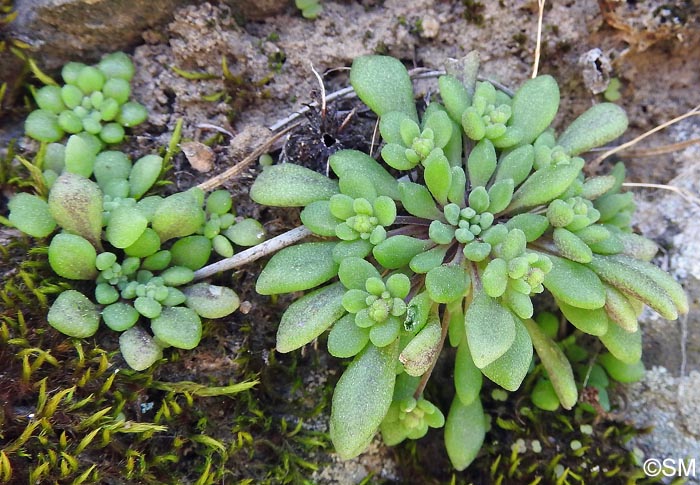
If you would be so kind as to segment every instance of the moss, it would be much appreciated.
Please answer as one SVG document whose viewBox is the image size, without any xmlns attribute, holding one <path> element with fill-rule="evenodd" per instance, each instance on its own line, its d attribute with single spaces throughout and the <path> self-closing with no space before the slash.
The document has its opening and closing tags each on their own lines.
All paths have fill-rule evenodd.
<svg viewBox="0 0 700 485">
<path fill-rule="evenodd" d="M 483 14 L 485 9 L 485 5 L 481 2 L 473 0 L 461 0 L 464 7 L 463 18 L 469 23 L 479 26 L 483 26 L 485 22 L 485 18 Z"/>
</svg>

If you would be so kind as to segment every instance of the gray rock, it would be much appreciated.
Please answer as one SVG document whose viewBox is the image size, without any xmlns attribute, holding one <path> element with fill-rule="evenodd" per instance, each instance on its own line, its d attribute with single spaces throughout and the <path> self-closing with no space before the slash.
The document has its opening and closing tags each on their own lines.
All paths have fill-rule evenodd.
<svg viewBox="0 0 700 485">
<path fill-rule="evenodd" d="M 700 153 L 700 146 L 695 145 L 673 156 L 673 161 L 678 168 L 677 176 L 667 184 L 685 191 L 682 196 L 672 191 L 657 191 L 647 201 L 638 196 L 638 209 L 635 220 L 644 235 L 653 239 L 662 246 L 663 250 L 655 262 L 668 271 L 684 286 L 690 301 L 690 313 L 675 322 L 667 322 L 646 309 L 640 320 L 644 335 L 644 360 L 648 370 L 643 380 L 625 389 L 626 401 L 625 417 L 640 427 L 653 427 L 649 433 L 636 436 L 628 445 L 640 448 L 645 454 L 645 459 L 696 459 L 700 458 L 700 313 L 697 308 L 700 297 L 700 200 L 696 197 L 700 190 L 700 167 L 697 163 Z M 700 136 L 700 122 L 689 120 L 672 129 L 674 141 L 680 142 Z M 689 483 L 700 483 L 700 473 L 696 468 L 696 477 L 689 477 Z"/>
<path fill-rule="evenodd" d="M 79 59 L 84 62 L 96 61 L 103 53 L 127 49 L 141 42 L 143 31 L 164 24 L 171 20 L 173 12 L 177 7 L 190 2 L 186 0 L 18 0 L 14 3 L 19 16 L 9 26 L 9 36 L 27 42 L 33 51 L 32 55 L 43 69 L 54 69 L 68 61 Z"/>
</svg>

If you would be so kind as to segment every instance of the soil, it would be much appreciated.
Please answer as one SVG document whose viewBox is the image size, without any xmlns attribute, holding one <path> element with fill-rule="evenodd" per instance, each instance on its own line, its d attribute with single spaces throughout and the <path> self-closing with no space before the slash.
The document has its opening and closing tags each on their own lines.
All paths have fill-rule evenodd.
<svg viewBox="0 0 700 485">
<path fill-rule="evenodd" d="M 137 68 L 132 95 L 149 108 L 149 120 L 132 132 L 127 151 L 143 155 L 167 145 L 176 122 L 182 118 L 184 141 L 205 142 L 214 154 L 210 172 L 194 171 L 184 153 L 174 157 L 173 190 L 189 188 L 239 163 L 272 135 L 275 124 L 319 99 L 320 87 L 312 69 L 322 74 L 327 94 L 347 86 L 347 69 L 357 55 L 376 53 L 394 55 L 411 67 L 442 68 L 449 58 L 460 58 L 473 49 L 480 52 L 483 76 L 516 87 L 532 75 L 538 1 L 361 0 L 326 1 L 317 20 L 305 20 L 289 2 L 272 2 L 260 11 L 250 12 L 228 3 L 192 2 L 174 10 L 166 26 L 142 31 L 128 49 Z M 227 443 L 235 441 L 241 417 L 256 433 L 256 445 L 230 454 L 229 469 L 232 480 L 281 483 L 296 475 L 272 479 L 268 472 L 278 466 L 284 451 L 293 452 L 315 466 L 301 469 L 300 476 L 316 483 L 414 483 L 432 476 L 430 483 L 448 483 L 452 474 L 442 452 L 439 433 L 432 433 L 423 443 L 388 449 L 377 439 L 365 455 L 347 462 L 338 461 L 328 446 L 304 446 L 278 431 L 281 421 L 293 428 L 299 421 L 308 435 L 326 432 L 330 396 L 343 364 L 327 356 L 324 342 L 309 346 L 301 354 L 285 355 L 274 352 L 276 326 L 289 295 L 274 301 L 254 293 L 254 283 L 264 261 L 213 278 L 213 284 L 234 285 L 248 310 L 208 324 L 202 344 L 195 350 L 174 355 L 174 361 L 158 368 L 153 378 L 170 381 L 186 380 L 221 386 L 255 376 L 261 381 L 249 397 L 257 402 L 225 398 L 198 399 L 189 419 L 182 418 L 179 433 L 193 433 L 197 417 L 206 416 L 209 435 Z M 700 28 L 698 7 L 691 1 L 659 1 L 574 0 L 546 3 L 539 73 L 552 74 L 559 82 L 563 98 L 556 124 L 560 127 L 598 101 L 613 77 L 622 82 L 620 104 L 629 114 L 630 126 L 621 143 L 698 105 L 697 88 L 700 82 Z M 640 208 L 636 224 L 640 231 L 660 244 L 668 257 L 663 261 L 691 294 L 690 317 L 673 332 L 645 313 L 643 325 L 650 327 L 645 359 L 646 366 L 664 368 L 631 392 L 637 406 L 650 406 L 650 413 L 625 416 L 638 426 L 648 426 L 658 419 L 672 428 L 674 410 L 683 405 L 680 437 L 672 442 L 649 439 L 636 442 L 649 456 L 680 456 L 698 449 L 699 434 L 690 419 L 699 410 L 684 399 L 650 397 L 649 389 L 676 396 L 681 388 L 689 392 L 688 373 L 700 370 L 700 320 L 697 309 L 700 292 L 700 264 L 697 259 L 698 203 L 681 201 L 672 193 L 635 189 Z M 369 148 L 374 121 L 355 99 L 332 103 L 326 116 L 313 107 L 307 116 L 301 116 L 302 126 L 269 147 L 269 153 L 324 171 L 328 155 L 342 147 Z M 684 186 L 695 195 L 700 189 L 696 151 L 689 150 L 650 157 L 627 158 L 622 152 L 630 182 Z M 258 206 L 247 199 L 247 192 L 259 169 L 256 162 L 222 185 L 233 193 L 239 215 L 260 219 L 271 237 L 299 224 L 297 212 Z M 635 145 L 637 151 L 696 138 L 700 131 L 697 117 Z M 4 159 L 11 139 L 19 137 L 23 107 L 19 95 L 0 126 L 0 156 Z M 10 278 L 19 256 L 15 251 L 0 260 L 0 278 Z M 487 483 L 477 470 L 488 470 L 488 461 L 457 477 L 459 482 Z M 117 349 L 113 332 L 98 333 L 97 345 L 109 350 Z M 6 200 L 17 188 L 3 179 L 0 212 L 6 214 Z M 36 145 L 21 137 L 15 150 L 27 156 L 36 150 Z M 436 88 L 428 80 L 417 83 L 417 96 L 426 97 Z M 184 482 L 194 480 L 185 458 L 176 467 Z M 164 393 L 144 392 L 141 403 L 156 403 Z M 17 232 L 0 227 L 0 240 L 18 240 Z M 338 130 L 354 108 L 352 129 Z M 45 327 L 41 314 L 33 312 L 32 326 Z M 152 419 L 154 411 L 134 410 L 139 419 Z M 252 409 L 260 410 L 270 421 L 257 421 Z M 112 356 L 112 366 L 123 368 L 118 352 Z M 170 483 L 171 478 L 161 473 L 154 483 Z M 607 160 L 598 170 L 605 172 L 614 160 Z M 47 63 L 49 74 L 55 75 L 55 64 Z M 654 405 L 663 411 L 655 416 Z"/>
</svg>

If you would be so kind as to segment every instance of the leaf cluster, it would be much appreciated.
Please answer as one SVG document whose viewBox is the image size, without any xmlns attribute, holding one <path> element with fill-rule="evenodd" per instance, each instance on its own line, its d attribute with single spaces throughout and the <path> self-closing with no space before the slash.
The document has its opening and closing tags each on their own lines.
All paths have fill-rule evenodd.
<svg viewBox="0 0 700 485">
<path fill-rule="evenodd" d="M 56 85 L 47 85 L 33 92 L 38 109 L 30 113 L 25 122 L 25 132 L 31 137 L 39 141 L 48 143 L 57 141 L 63 138 L 65 134 L 89 134 L 108 144 L 115 144 L 121 142 L 125 135 L 124 128 L 136 126 L 147 119 L 147 109 L 142 105 L 129 99 L 131 92 L 130 82 L 135 72 L 133 64 L 127 55 L 121 52 L 115 52 L 104 56 L 98 64 L 91 66 L 76 62 L 70 62 L 63 67 L 61 75 L 65 84 L 60 87 Z"/>
<path fill-rule="evenodd" d="M 37 182 L 38 194 L 19 193 L 9 201 L 9 222 L 26 234 L 37 238 L 52 237 L 47 251 L 49 264 L 58 277 L 94 282 L 94 300 L 74 289 L 61 293 L 49 310 L 48 322 L 64 334 L 79 338 L 89 337 L 97 331 L 101 320 L 112 330 L 120 332 L 120 347 L 125 360 L 134 369 L 143 370 L 162 357 L 162 349 L 169 346 L 191 350 L 199 343 L 202 332 L 201 318 L 222 318 L 239 308 L 239 297 L 229 288 L 194 282 L 194 271 L 207 264 L 213 252 L 224 258 L 234 255 L 234 246 L 252 246 L 263 240 L 265 235 L 262 225 L 253 219 L 236 218 L 231 194 L 224 190 L 214 191 L 206 197 L 202 190 L 195 188 L 167 196 L 147 195 L 164 171 L 164 159 L 157 155 L 146 155 L 133 162 L 122 151 L 104 150 L 104 142 L 87 130 L 70 136 L 65 145 L 57 142 L 64 133 L 58 129 L 58 138 L 45 138 L 34 163 L 26 162 Z M 121 100 L 128 96 L 128 81 L 133 75 L 133 66 L 124 53 L 107 55 L 96 68 L 69 63 L 62 71 L 68 86 L 95 94 L 96 90 L 115 83 L 127 90 Z M 47 110 L 49 100 L 60 108 L 59 99 L 50 98 L 51 93 L 61 97 L 64 90 L 47 89 L 56 86 L 46 86 L 37 92 L 41 112 Z M 137 324 L 142 318 L 150 321 L 150 333 Z"/>
<path fill-rule="evenodd" d="M 658 250 L 653 242 L 632 233 L 630 222 L 634 207 L 632 195 L 621 191 L 625 168 L 619 163 L 608 176 L 585 177 L 582 153 L 619 137 L 627 127 L 626 114 L 610 102 L 591 107 L 558 135 L 550 126 L 559 108 L 559 88 L 552 76 L 539 76 L 524 83 L 511 97 L 487 82 L 476 82 L 476 64 L 467 61 L 462 79 L 448 74 L 438 79 L 439 95 L 419 116 L 408 72 L 398 60 L 382 56 L 366 56 L 355 59 L 349 78 L 358 95 L 380 118 L 379 129 L 384 142 L 380 162 L 359 151 L 341 150 L 329 158 L 333 179 L 294 164 L 267 166 L 250 190 L 254 201 L 271 206 L 302 207 L 302 224 L 323 240 L 298 244 L 276 253 L 262 272 L 255 288 L 263 295 L 312 290 L 288 307 L 278 328 L 277 349 L 283 353 L 298 349 L 330 329 L 327 348 L 334 356 L 354 358 L 335 388 L 330 428 L 336 451 L 345 459 L 361 454 L 379 428 L 389 444 L 423 436 L 429 427 L 442 427 L 441 412 L 424 399 L 423 389 L 446 342 L 457 349 L 454 377 L 455 397 L 444 421 L 446 451 L 456 469 L 466 469 L 480 449 L 487 428 L 479 394 L 484 376 L 508 391 L 519 389 L 537 355 L 544 377 L 537 391 L 545 408 L 572 408 L 579 399 L 571 356 L 542 323 L 532 319 L 538 295 L 549 292 L 565 318 L 578 331 L 598 338 L 607 351 L 599 362 L 621 382 L 640 372 L 641 336 L 637 319 L 645 304 L 668 320 L 688 311 L 688 302 L 680 285 L 649 262 Z"/>
</svg>

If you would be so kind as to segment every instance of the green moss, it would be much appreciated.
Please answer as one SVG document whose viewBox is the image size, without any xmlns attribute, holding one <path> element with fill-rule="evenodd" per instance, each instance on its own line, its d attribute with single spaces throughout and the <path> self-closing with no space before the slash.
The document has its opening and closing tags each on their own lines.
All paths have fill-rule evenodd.
<svg viewBox="0 0 700 485">
<path fill-rule="evenodd" d="M 473 0 L 462 0 L 462 4 L 464 5 L 464 10 L 463 17 L 467 22 L 481 27 L 484 25 L 485 19 L 483 13 L 485 9 L 485 6 L 482 2 Z"/>
</svg>

